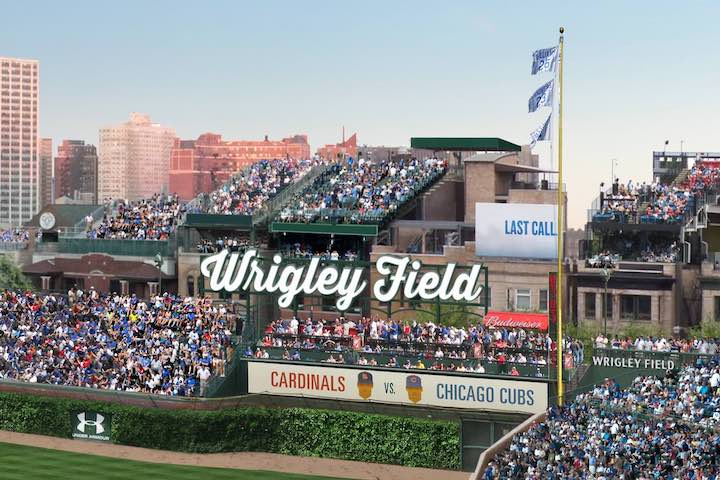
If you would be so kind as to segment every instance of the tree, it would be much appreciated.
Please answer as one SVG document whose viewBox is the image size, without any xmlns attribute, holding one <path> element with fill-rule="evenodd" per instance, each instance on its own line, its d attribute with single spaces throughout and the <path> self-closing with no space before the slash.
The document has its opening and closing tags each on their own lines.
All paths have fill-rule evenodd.
<svg viewBox="0 0 720 480">
<path fill-rule="evenodd" d="M 459 304 L 458 305 L 444 304 L 439 305 L 439 316 L 437 311 L 438 305 L 433 303 L 423 303 L 418 307 L 423 309 L 417 312 L 417 320 L 422 323 L 429 322 L 436 323 L 439 317 L 441 323 L 448 326 L 465 327 L 469 324 L 473 324 L 478 323 L 481 318 L 478 314 L 482 310 L 478 307 Z"/>
<path fill-rule="evenodd" d="M 32 285 L 22 273 L 19 268 L 4 255 L 0 255 L 0 290 L 28 290 L 32 289 Z"/>
</svg>

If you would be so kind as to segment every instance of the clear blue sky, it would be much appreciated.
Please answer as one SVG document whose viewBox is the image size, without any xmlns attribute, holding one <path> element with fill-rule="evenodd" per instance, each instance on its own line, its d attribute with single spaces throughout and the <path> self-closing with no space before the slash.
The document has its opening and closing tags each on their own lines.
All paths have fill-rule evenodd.
<svg viewBox="0 0 720 480">
<path fill-rule="evenodd" d="M 619 176 L 650 181 L 652 149 L 661 149 L 665 138 L 675 150 L 683 139 L 686 150 L 720 150 L 720 55 L 719 3 L 707 1 L 684 4 L 660 1 L 606 2 L 409 1 L 207 2 L 165 1 L 131 2 L 48 1 L 16 2 L 4 0 L 1 5 L 0 55 L 40 59 L 41 71 L 41 135 L 55 139 L 76 138 L 97 144 L 98 128 L 124 121 L 131 111 L 148 112 L 155 121 L 174 127 L 182 138 L 193 138 L 208 130 L 241 139 L 307 133 L 313 146 L 338 141 L 344 124 L 347 132 L 357 131 L 360 144 L 408 145 L 410 136 L 499 136 L 523 144 L 543 115 L 527 115 L 527 97 L 545 78 L 529 76 L 531 50 L 555 44 L 559 24 L 566 27 L 566 159 L 571 225 L 580 226 L 600 181 L 610 178 L 610 158 L 619 158 Z M 550 151 L 543 146 L 536 151 L 546 156 Z"/>
</svg>

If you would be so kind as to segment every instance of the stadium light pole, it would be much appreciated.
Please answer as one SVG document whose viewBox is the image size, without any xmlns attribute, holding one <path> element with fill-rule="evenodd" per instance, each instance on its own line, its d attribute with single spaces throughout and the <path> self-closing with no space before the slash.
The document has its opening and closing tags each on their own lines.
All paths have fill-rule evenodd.
<svg viewBox="0 0 720 480">
<path fill-rule="evenodd" d="M 563 320 L 562 313 L 562 281 L 563 277 L 562 273 L 563 263 L 563 206 L 564 202 L 562 161 L 563 157 L 563 122 L 563 69 L 564 27 L 559 27 L 560 33 L 558 51 L 558 59 L 559 67 L 558 71 L 559 89 L 558 116 L 558 192 L 557 196 L 558 210 L 557 273 L 557 296 L 556 300 L 557 306 L 557 383 L 558 405 L 564 405 L 563 365 L 563 333 L 562 324 Z"/>
<path fill-rule="evenodd" d="M 158 275 L 158 296 L 162 296 L 162 271 L 161 269 L 163 265 L 163 259 L 160 253 L 157 253 L 154 260 L 155 265 L 158 269 L 159 270 Z"/>
<path fill-rule="evenodd" d="M 604 331 L 603 335 L 607 338 L 607 312 L 608 284 L 612 271 L 606 267 L 602 269 L 602 274 L 604 281 L 604 298 L 603 302 L 604 324 Z"/>
</svg>

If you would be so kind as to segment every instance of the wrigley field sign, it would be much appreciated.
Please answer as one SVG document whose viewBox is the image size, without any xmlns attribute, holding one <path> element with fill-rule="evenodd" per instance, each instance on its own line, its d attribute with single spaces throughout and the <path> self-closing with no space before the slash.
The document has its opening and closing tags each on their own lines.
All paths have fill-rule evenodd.
<svg viewBox="0 0 720 480">
<path fill-rule="evenodd" d="M 201 264 L 201 274 L 208 279 L 212 291 L 252 291 L 262 293 L 278 293 L 278 306 L 286 309 L 298 294 L 309 295 L 337 296 L 336 307 L 342 311 L 347 310 L 356 298 L 362 294 L 368 286 L 364 276 L 365 268 L 344 266 L 341 262 L 325 262 L 321 266 L 321 259 L 315 256 L 306 264 L 285 263 L 280 255 L 274 255 L 271 261 L 261 259 L 254 248 L 242 254 L 225 250 L 204 259 Z M 484 290 L 485 267 L 481 264 L 473 265 L 461 273 L 458 265 L 448 262 L 441 271 L 430 270 L 422 272 L 423 264 L 406 256 L 383 255 L 375 263 L 376 271 L 383 276 L 372 285 L 371 292 L 378 302 L 387 302 L 402 294 L 407 299 L 420 299 L 426 301 L 470 303 L 478 299 Z"/>
<path fill-rule="evenodd" d="M 617 368 L 645 369 L 656 370 L 671 370 L 675 368 L 675 363 L 672 359 L 654 358 L 640 358 L 622 357 L 600 356 L 592 356 L 593 365 L 597 366 Z"/>
</svg>

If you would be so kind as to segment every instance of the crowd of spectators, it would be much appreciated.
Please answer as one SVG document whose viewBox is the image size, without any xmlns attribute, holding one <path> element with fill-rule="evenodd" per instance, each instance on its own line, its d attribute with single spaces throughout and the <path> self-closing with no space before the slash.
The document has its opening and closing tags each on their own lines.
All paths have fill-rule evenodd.
<svg viewBox="0 0 720 480">
<path fill-rule="evenodd" d="M 680 221 L 684 218 L 686 210 L 696 199 L 689 189 L 666 185 L 658 185 L 653 199 L 647 206 L 644 211 L 640 212 L 640 221 L 643 223 L 672 223 Z"/>
<path fill-rule="evenodd" d="M 361 157 L 356 162 L 350 157 L 346 162 L 336 165 L 313 185 L 307 188 L 284 208 L 279 215 L 279 220 L 287 222 L 309 222 L 332 219 L 349 223 L 362 223 L 367 220 L 379 220 L 396 211 L 399 206 L 411 198 L 431 181 L 444 173 L 446 166 L 444 161 L 433 158 L 402 160 L 371 161 Z"/>
<path fill-rule="evenodd" d="M 324 161 L 318 158 L 297 160 L 290 158 L 284 159 L 262 160 L 253 164 L 234 177 L 225 185 L 219 189 L 209 194 L 209 203 L 204 213 L 219 214 L 233 214 L 252 215 L 264 206 L 283 189 L 292 183 L 297 182 L 315 166 L 320 164 Z"/>
<path fill-rule="evenodd" d="M 650 262 L 673 263 L 677 262 L 679 255 L 679 248 L 676 242 L 671 243 L 673 244 L 664 247 L 654 248 L 649 247 L 643 250 L 638 260 L 646 262 Z"/>
<path fill-rule="evenodd" d="M 116 213 L 105 214 L 99 225 L 93 229 L 91 224 L 86 234 L 88 238 L 107 239 L 165 240 L 174 232 L 185 211 L 184 206 L 175 195 L 156 194 L 152 198 L 131 202 L 120 201 L 116 203 Z"/>
<path fill-rule="evenodd" d="M 613 242 L 610 236 L 604 238 L 604 245 L 614 245 L 614 248 L 607 248 L 597 254 L 586 259 L 586 266 L 590 268 L 615 268 L 621 260 L 627 261 L 661 263 L 677 263 L 680 253 L 680 248 L 676 239 L 657 237 L 641 240 L 630 235 L 624 235 Z"/>
<path fill-rule="evenodd" d="M 720 170 L 716 167 L 710 167 L 705 165 L 702 163 L 695 163 L 690 170 L 686 179 L 683 183 L 683 186 L 693 192 L 701 192 L 716 188 L 720 183 Z"/>
<path fill-rule="evenodd" d="M 720 339 L 710 338 L 694 338 L 688 339 L 642 336 L 635 338 L 614 336 L 610 338 L 601 333 L 596 338 L 594 343 L 596 348 L 601 348 L 621 350 L 653 351 L 658 352 L 691 353 L 714 355 L 720 351 Z"/>
<path fill-rule="evenodd" d="M 280 249 L 284 258 L 308 258 L 319 257 L 323 260 L 329 260 L 336 261 L 340 260 L 349 261 L 355 261 L 359 259 L 359 255 L 357 251 L 350 249 L 345 249 L 342 254 L 333 244 L 328 245 L 325 249 L 318 249 L 309 244 L 297 242 L 291 245 L 286 245 Z"/>
<path fill-rule="evenodd" d="M 556 343 L 546 332 L 501 328 L 489 328 L 482 325 L 471 325 L 461 328 L 428 322 L 399 322 L 391 320 L 364 318 L 357 322 L 340 317 L 332 320 L 293 319 L 274 321 L 267 327 L 264 338 L 260 340 L 258 347 L 262 350 L 270 347 L 286 349 L 284 358 L 301 359 L 301 352 L 318 351 L 341 355 L 348 354 L 347 359 L 357 359 L 357 363 L 370 362 L 377 356 L 387 357 L 382 366 L 403 366 L 407 368 L 425 368 L 441 370 L 476 371 L 478 367 L 484 370 L 483 364 L 497 364 L 506 374 L 508 365 L 545 367 L 555 362 Z M 567 337 L 563 348 L 566 352 L 565 366 L 570 368 L 583 362 L 584 357 L 582 341 Z M 404 366 L 396 357 L 406 358 Z M 249 355 L 257 355 L 257 352 L 245 352 Z"/>
<path fill-rule="evenodd" d="M 615 220 L 623 222 L 635 217 L 638 211 L 638 205 L 647 199 L 651 198 L 658 184 L 648 184 L 644 182 L 640 184 L 635 183 L 631 180 L 626 184 L 621 184 L 617 178 L 608 192 L 601 191 L 600 198 L 600 212 L 603 218 Z M 605 184 L 601 184 L 601 189 L 604 185 Z"/>
<path fill-rule="evenodd" d="M 612 253 L 608 250 L 604 251 L 587 259 L 586 260 L 586 266 L 590 268 L 609 268 L 607 269 L 615 268 L 620 259 L 620 255 Z"/>
<path fill-rule="evenodd" d="M 693 480 L 716 479 L 720 476 L 720 435 L 714 428 L 720 419 L 720 367 L 713 362 L 700 366 L 688 366 L 678 372 L 672 371 L 662 378 L 640 376 L 625 390 L 609 379 L 588 393 L 579 395 L 567 406 L 549 408 L 546 420 L 513 437 L 510 447 L 493 458 L 481 477 L 485 480 L 542 478 L 547 479 L 689 479 Z"/>
<path fill-rule="evenodd" d="M 631 179 L 627 184 L 622 184 L 616 179 L 609 191 L 600 193 L 600 211 L 593 216 L 596 221 L 610 220 L 622 223 L 639 221 L 643 223 L 671 223 L 682 220 L 687 208 L 691 206 L 695 200 L 695 193 L 701 191 L 696 188 L 690 187 L 685 183 L 679 186 L 656 183 L 633 183 Z M 702 182 L 692 184 L 699 186 Z"/>
<path fill-rule="evenodd" d="M 243 238 L 224 236 L 214 240 L 210 239 L 202 239 L 197 245 L 198 252 L 203 253 L 217 253 L 225 249 L 227 249 L 232 252 L 243 252 L 251 248 L 260 246 L 258 242 L 253 242 L 247 238 Z"/>
<path fill-rule="evenodd" d="M 101 294 L 93 289 L 86 291 L 72 288 L 67 296 L 41 295 L 35 293 L 6 291 L 0 295 L 0 377 L 19 381 L 178 396 L 202 395 L 212 375 L 223 375 L 231 339 L 225 306 L 214 306 L 209 298 L 183 298 L 167 294 L 151 298 L 147 302 L 133 295 Z"/>
<path fill-rule="evenodd" d="M 27 244 L 30 239 L 30 235 L 29 231 L 23 228 L 9 228 L 11 229 L 0 230 L 0 243 L 11 244 Z"/>
</svg>

